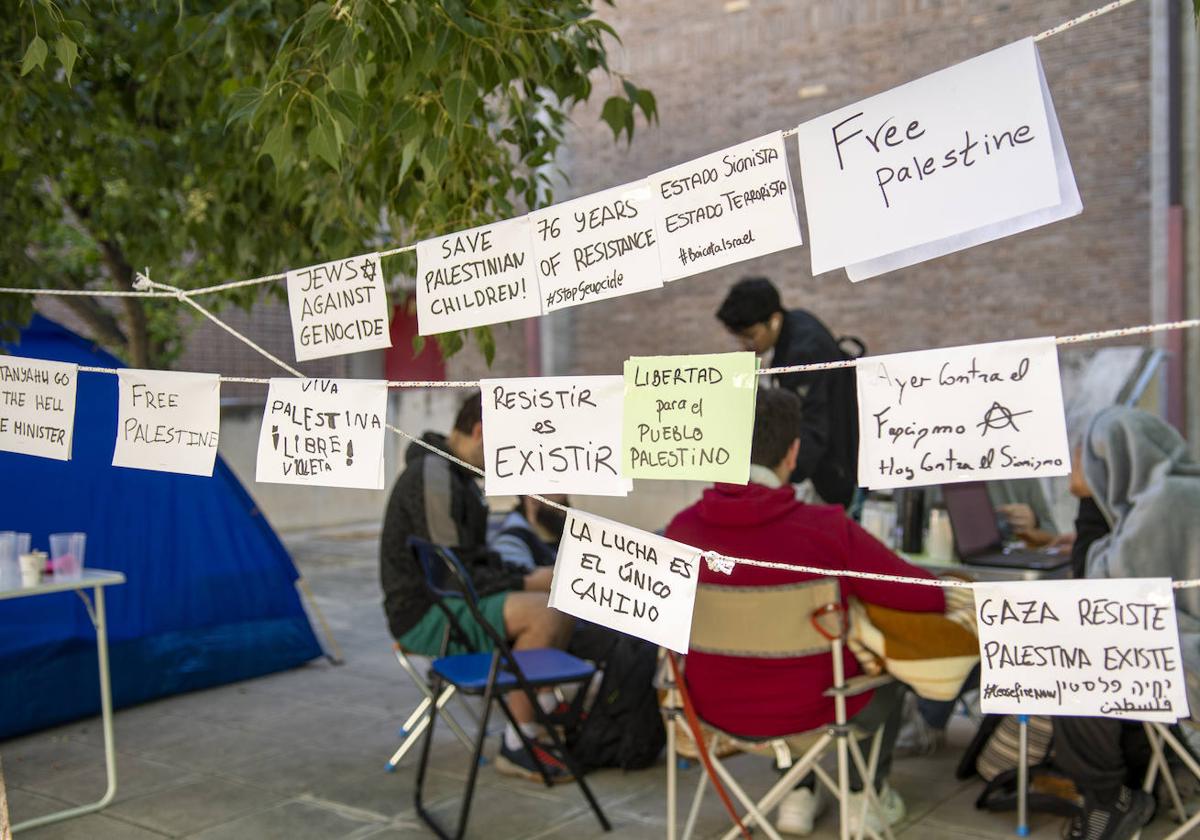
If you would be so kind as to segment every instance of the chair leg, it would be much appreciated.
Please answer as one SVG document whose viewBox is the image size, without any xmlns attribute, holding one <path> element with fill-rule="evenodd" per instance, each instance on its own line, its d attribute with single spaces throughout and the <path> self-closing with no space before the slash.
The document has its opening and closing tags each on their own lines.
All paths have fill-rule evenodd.
<svg viewBox="0 0 1200 840">
<path fill-rule="evenodd" d="M 874 784 L 874 772 L 877 764 L 882 735 L 882 731 L 878 729 L 873 738 L 870 761 L 865 761 L 856 740 L 850 739 L 848 746 L 863 784 L 864 796 L 859 816 L 860 820 L 860 829 L 856 838 L 860 840 L 865 830 L 867 809 L 871 807 L 880 817 L 880 821 L 883 826 L 883 836 L 889 840 L 894 840 L 890 827 L 887 823 Z"/>
<path fill-rule="evenodd" d="M 1177 822 L 1184 823 L 1187 819 L 1187 813 L 1183 804 L 1163 747 L 1164 741 L 1160 733 L 1161 724 L 1146 722 L 1144 726 L 1152 753 L 1151 762 L 1143 788 L 1149 793 L 1153 793 L 1156 771 L 1161 770 L 1163 783 L 1167 788 L 1169 796 L 1176 813 Z"/>
<path fill-rule="evenodd" d="M 690 840 L 693 832 L 698 815 L 708 784 L 708 777 L 706 772 L 700 772 L 699 778 L 682 836 L 682 840 Z"/>
<path fill-rule="evenodd" d="M 713 768 L 726 786 L 747 810 L 747 815 L 742 822 L 749 828 L 752 824 L 757 823 L 759 827 L 771 840 L 783 840 L 772 824 L 767 820 L 758 806 L 737 782 L 721 761 L 714 756 L 710 757 Z M 734 837 L 739 832 L 735 825 L 732 830 Z"/>
<path fill-rule="evenodd" d="M 764 818 L 789 793 L 802 778 L 817 767 L 817 763 L 831 742 L 831 736 L 824 735 L 798 759 L 790 767 L 754 806 Z M 733 840 L 740 832 L 735 825 L 723 836 L 721 840 Z M 743 824 L 750 829 L 758 819 L 752 812 L 743 819 Z M 764 824 L 764 831 L 773 830 L 773 824 L 770 830 Z"/>
<path fill-rule="evenodd" d="M 419 738 L 429 724 L 430 717 L 427 711 L 414 725 L 406 723 L 404 739 L 385 767 L 388 772 L 392 772 L 407 753 L 417 742 Z M 469 750 L 473 750 L 473 744 L 462 731 L 448 711 L 443 708 L 448 701 L 457 691 L 454 686 L 447 686 L 440 694 L 436 705 L 450 727 Z M 420 704 L 427 709 L 431 705 L 427 700 Z M 416 714 L 414 711 L 414 716 L 410 716 L 410 722 Z"/>
<path fill-rule="evenodd" d="M 441 710 L 440 705 L 435 704 L 427 718 L 428 726 L 425 733 L 414 792 L 415 809 L 422 820 L 443 840 L 461 840 L 465 832 L 480 762 L 492 697 L 492 680 L 489 680 L 489 687 L 485 690 L 483 711 L 477 736 L 472 745 L 472 758 L 463 792 L 458 822 L 453 834 L 449 833 L 425 807 L 423 800 L 423 787 L 437 719 Z M 440 687 L 440 680 L 435 678 L 434 685 Z"/>
<path fill-rule="evenodd" d="M 666 727 L 667 743 L 667 840 L 676 840 L 677 804 L 677 780 L 678 770 L 677 766 L 676 719 L 673 707 L 666 713 L 664 721 Z"/>
<path fill-rule="evenodd" d="M 611 825 L 595 797 L 585 778 L 584 773 L 566 747 L 556 728 L 541 709 L 534 694 L 526 685 L 525 690 L 532 702 L 535 715 L 546 729 L 554 745 L 562 755 L 563 759 L 604 831 L 611 831 Z"/>
</svg>

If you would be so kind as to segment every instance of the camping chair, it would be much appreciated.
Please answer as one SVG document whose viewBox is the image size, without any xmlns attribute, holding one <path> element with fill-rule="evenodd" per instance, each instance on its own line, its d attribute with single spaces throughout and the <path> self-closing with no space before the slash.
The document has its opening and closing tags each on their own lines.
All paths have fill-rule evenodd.
<svg viewBox="0 0 1200 840">
<path fill-rule="evenodd" d="M 423 789 L 436 723 L 442 708 L 435 702 L 430 705 L 414 792 L 415 807 L 421 819 L 443 840 L 462 838 L 465 831 L 493 699 L 516 729 L 525 749 L 533 756 L 547 787 L 553 785 L 547 770 L 538 759 L 530 741 L 517 724 L 503 696 L 507 691 L 520 690 L 528 697 L 539 723 L 544 727 L 605 832 L 612 828 L 583 776 L 583 772 L 567 750 L 555 722 L 539 707 L 536 689 L 587 683 L 596 671 L 594 666 L 565 652 L 550 648 L 511 651 L 503 632 L 489 624 L 478 607 L 478 598 L 468 574 L 452 550 L 415 538 L 408 539 L 425 575 L 426 583 L 447 619 L 449 634 L 443 644 L 443 655 L 431 661 L 431 695 L 441 698 L 443 683 L 454 686 L 462 695 L 482 696 L 482 715 L 473 744 L 472 757 L 463 794 L 458 821 L 453 833 L 446 831 L 423 803 Z M 493 651 L 444 655 L 451 640 L 469 648 L 466 635 L 446 601 L 459 598 L 493 643 Z"/>
<path fill-rule="evenodd" d="M 445 707 L 451 698 L 457 695 L 457 688 L 451 684 L 445 685 L 440 694 L 435 697 L 432 688 L 411 660 L 411 652 L 405 651 L 399 643 L 393 643 L 393 650 L 398 662 L 424 697 L 403 724 L 398 733 L 403 740 L 385 766 L 386 772 L 394 772 L 400 761 L 415 745 L 429 723 L 431 705 L 436 704 L 450 729 L 468 751 L 473 750 L 473 742 L 450 712 Z M 463 701 L 463 707 L 477 723 L 478 719 Z M 460 702 L 463 697 L 459 695 Z"/>
<path fill-rule="evenodd" d="M 1193 776 L 1200 781 L 1200 765 L 1185 743 L 1181 742 L 1178 731 L 1172 733 L 1172 728 L 1157 722 L 1143 722 L 1145 731 L 1151 747 L 1151 759 L 1142 789 L 1152 794 L 1158 774 L 1162 775 L 1178 820 L 1182 825 L 1163 840 L 1174 840 L 1183 837 L 1200 825 L 1200 810 L 1189 818 L 1167 759 L 1166 747 L 1170 748 Z M 1192 724 L 1192 719 L 1181 723 Z"/>
<path fill-rule="evenodd" d="M 834 685 L 824 693 L 835 701 L 835 722 L 819 729 L 768 738 L 746 738 L 720 729 L 694 716 L 691 691 L 684 676 L 669 686 L 671 712 L 677 714 L 680 708 L 700 722 L 702 744 L 690 729 L 683 729 L 721 781 L 747 811 L 723 838 L 730 840 L 756 823 L 771 840 L 782 840 L 766 816 L 810 771 L 838 799 L 842 840 L 848 839 L 849 771 L 851 759 L 865 783 L 863 807 L 880 808 L 872 781 L 877 767 L 882 736 L 882 726 L 874 734 L 867 758 L 856 741 L 868 735 L 847 722 L 845 700 L 893 681 L 887 676 L 845 678 L 843 656 L 846 629 L 837 582 L 828 578 L 785 586 L 737 587 L 703 584 L 698 586 L 691 633 L 690 651 L 728 656 L 774 659 L 824 653 L 832 656 Z M 731 746 L 742 752 L 771 757 L 787 770 L 761 799 L 755 802 L 737 782 L 718 754 Z M 675 839 L 676 750 L 673 725 L 668 731 L 668 838 Z M 684 840 L 691 838 L 709 777 L 701 775 L 683 831 Z M 838 778 L 835 782 L 819 762 L 832 749 L 836 749 Z M 884 835 L 891 840 L 892 834 L 885 824 Z"/>
</svg>

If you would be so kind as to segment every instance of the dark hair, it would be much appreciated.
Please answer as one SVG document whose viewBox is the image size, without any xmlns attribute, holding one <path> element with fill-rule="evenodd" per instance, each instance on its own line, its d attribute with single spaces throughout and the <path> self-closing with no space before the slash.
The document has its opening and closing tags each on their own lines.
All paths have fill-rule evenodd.
<svg viewBox="0 0 1200 840">
<path fill-rule="evenodd" d="M 729 331 L 740 332 L 755 324 L 767 322 L 774 313 L 784 311 L 778 290 L 770 280 L 765 277 L 745 277 L 732 286 L 716 314 L 717 317 Z"/>
<path fill-rule="evenodd" d="M 453 427 L 455 431 L 470 435 L 476 423 L 482 423 L 482 397 L 481 392 L 476 391 L 463 402 L 459 409 L 455 419 Z"/>
<path fill-rule="evenodd" d="M 798 396 L 790 390 L 779 388 L 759 388 L 757 395 L 750 462 L 772 469 L 782 462 L 792 442 L 799 438 L 802 415 L 802 404 Z"/>
</svg>

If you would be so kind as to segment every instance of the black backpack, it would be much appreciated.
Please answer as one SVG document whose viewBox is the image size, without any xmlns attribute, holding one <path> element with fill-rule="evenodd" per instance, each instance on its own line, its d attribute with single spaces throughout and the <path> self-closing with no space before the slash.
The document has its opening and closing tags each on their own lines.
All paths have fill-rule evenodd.
<svg viewBox="0 0 1200 840">
<path fill-rule="evenodd" d="M 654 681 L 657 664 L 657 647 L 634 637 L 619 635 L 602 661 L 603 674 L 599 691 L 591 707 L 584 712 L 578 725 L 568 734 L 567 745 L 572 755 L 586 771 L 607 766 L 628 770 L 645 768 L 654 764 L 665 745 L 666 735 Z"/>
</svg>

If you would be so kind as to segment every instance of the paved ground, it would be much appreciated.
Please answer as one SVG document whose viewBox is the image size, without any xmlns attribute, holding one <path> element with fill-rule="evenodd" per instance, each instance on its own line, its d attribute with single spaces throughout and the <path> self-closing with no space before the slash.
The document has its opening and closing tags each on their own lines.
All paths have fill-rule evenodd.
<svg viewBox="0 0 1200 840">
<path fill-rule="evenodd" d="M 319 661 L 293 671 L 120 711 L 116 716 L 119 786 L 116 802 L 103 812 L 18 835 L 23 840 L 187 837 L 208 840 L 429 837 L 412 810 L 413 754 L 391 775 L 382 770 L 396 743 L 395 731 L 418 697 L 393 659 L 380 610 L 376 574 L 376 535 L 368 529 L 337 533 L 294 535 L 288 541 L 347 657 L 341 668 Z M 659 767 L 631 774 L 608 770 L 590 777 L 614 825 L 614 835 L 603 835 L 575 786 L 548 789 L 498 776 L 489 766 L 482 769 L 468 836 L 482 838 L 661 838 L 665 836 L 665 770 Z M 0 744 L 14 822 L 100 797 L 104 784 L 99 720 L 89 720 Z M 958 750 L 950 747 L 937 757 L 897 762 L 892 782 L 908 802 L 909 818 L 896 834 L 912 840 L 1013 837 L 1014 816 L 980 813 L 972 805 L 981 785 L 952 778 Z M 441 813 L 451 814 L 468 756 L 445 732 L 436 745 L 429 790 Z M 773 774 L 764 760 L 742 757 L 732 763 L 752 791 L 765 788 Z M 700 837 L 718 837 L 728 825 L 716 799 L 710 795 L 700 823 Z M 1060 820 L 1035 817 L 1033 837 L 1058 838 Z M 690 792 L 700 772 L 694 768 L 681 773 L 681 789 Z M 816 837 L 836 837 L 836 819 L 825 818 Z M 1143 837 L 1162 837 L 1171 827 L 1162 819 Z M 968 733 L 954 733 L 959 746 Z"/>
</svg>

